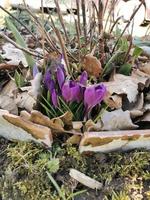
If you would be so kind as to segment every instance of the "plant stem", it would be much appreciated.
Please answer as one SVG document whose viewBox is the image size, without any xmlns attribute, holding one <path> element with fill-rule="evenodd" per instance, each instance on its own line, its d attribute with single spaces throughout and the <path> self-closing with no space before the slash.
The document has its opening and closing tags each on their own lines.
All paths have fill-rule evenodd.
<svg viewBox="0 0 150 200">
<path fill-rule="evenodd" d="M 87 29 L 86 16 L 86 11 L 85 0 L 81 0 L 82 14 L 83 19 L 83 23 L 84 37 L 86 43 L 87 41 Z"/>
<path fill-rule="evenodd" d="M 4 33 L 0 32 L 0 36 L 5 39 L 5 40 L 9 42 L 17 48 L 23 51 L 24 51 L 24 52 L 36 57 L 43 58 L 43 55 L 32 53 L 34 52 L 29 51 L 29 50 L 22 47 L 12 40 L 7 36 L 4 34 Z"/>
<path fill-rule="evenodd" d="M 123 30 L 121 34 L 117 40 L 112 51 L 112 55 L 113 54 L 116 48 L 116 46 L 117 46 L 119 41 L 122 37 L 128 27 L 133 19 L 140 8 L 143 4 L 144 0 L 142 0 L 140 4 L 139 5 L 132 14 L 128 22 Z"/>
</svg>

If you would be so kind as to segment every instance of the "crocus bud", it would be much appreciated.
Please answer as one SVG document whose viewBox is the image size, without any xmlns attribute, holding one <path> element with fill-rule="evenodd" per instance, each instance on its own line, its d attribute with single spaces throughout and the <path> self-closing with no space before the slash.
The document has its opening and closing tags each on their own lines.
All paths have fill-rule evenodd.
<svg viewBox="0 0 150 200">
<path fill-rule="evenodd" d="M 82 73 L 80 77 L 79 83 L 85 86 L 86 86 L 88 77 L 88 75 L 86 71 L 82 72 Z"/>
<path fill-rule="evenodd" d="M 91 109 L 102 101 L 106 93 L 106 87 L 102 84 L 98 84 L 100 85 L 96 85 L 90 86 L 85 89 L 84 96 L 84 104 L 87 110 L 87 111 L 91 110 Z"/>
<path fill-rule="evenodd" d="M 62 67 L 58 67 L 57 70 L 57 79 L 60 89 L 61 89 L 65 81 L 64 69 L 63 71 Z"/>
<path fill-rule="evenodd" d="M 82 94 L 81 88 L 79 84 L 80 83 L 78 83 L 74 81 L 66 81 L 63 86 L 62 89 L 62 95 L 66 102 L 71 102 L 75 101 L 80 102 L 83 97 Z"/>
</svg>

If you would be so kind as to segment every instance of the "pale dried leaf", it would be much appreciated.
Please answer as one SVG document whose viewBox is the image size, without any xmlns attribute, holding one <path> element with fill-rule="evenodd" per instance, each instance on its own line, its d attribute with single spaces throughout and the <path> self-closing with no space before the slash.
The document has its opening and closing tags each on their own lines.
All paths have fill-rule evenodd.
<svg viewBox="0 0 150 200">
<path fill-rule="evenodd" d="M 148 64 L 147 62 L 144 66 L 140 67 L 140 70 L 149 75 L 150 75 L 150 61 Z"/>
<path fill-rule="evenodd" d="M 0 136 L 1 136 L 9 140 L 13 140 L 28 141 L 32 141 L 30 140 L 36 141 L 36 139 L 30 134 L 26 131 L 25 130 L 10 123 L 2 117 L 4 116 L 2 115 L 8 115 L 9 113 L 8 111 L 4 110 L 0 110 Z"/>
<path fill-rule="evenodd" d="M 102 127 L 101 130 L 108 130 L 106 131 L 111 130 L 109 131 L 116 130 L 123 130 L 134 129 L 138 127 L 137 125 L 134 125 L 130 117 L 130 112 L 128 111 L 124 111 L 121 109 L 117 109 L 119 110 L 111 111 L 112 112 L 105 111 L 102 116 L 101 119 L 102 123 Z"/>
<path fill-rule="evenodd" d="M 22 51 L 18 49 L 13 45 L 9 43 L 4 43 L 6 44 L 2 47 L 5 53 L 6 54 L 2 54 L 2 56 L 4 59 L 11 60 L 7 62 L 8 64 L 19 65 L 20 62 L 22 62 L 22 63 L 26 68 L 28 65 L 26 59 Z"/>
<path fill-rule="evenodd" d="M 7 95 L 0 95 L 0 108 L 6 110 L 7 110 L 11 113 L 17 115 L 18 115 L 18 108 L 15 101 L 14 100 L 14 99 Z"/>
<path fill-rule="evenodd" d="M 51 130 L 48 128 L 44 126 L 33 123 L 30 121 L 29 121 L 26 119 L 19 116 L 14 115 L 10 114 L 3 114 L 2 117 L 8 122 L 12 124 L 17 127 L 19 127 L 24 130 L 28 133 L 32 135 L 35 139 L 40 141 L 46 144 L 46 145 L 50 147 L 52 143 L 53 139 L 52 138 Z"/>
<path fill-rule="evenodd" d="M 70 169 L 70 173 L 69 174 L 72 178 L 76 180 L 82 184 L 92 189 L 101 189 L 102 187 L 102 183 L 99 182 L 93 179 L 86 175 L 75 169 Z"/>
<path fill-rule="evenodd" d="M 125 131 L 112 131 L 104 132 L 86 132 L 82 138 L 80 144 L 79 149 L 81 153 L 86 152 L 104 152 L 104 153 L 113 151 L 120 150 L 124 151 L 133 149 L 138 148 L 143 148 L 150 149 L 150 130 L 127 130 Z"/>
</svg>

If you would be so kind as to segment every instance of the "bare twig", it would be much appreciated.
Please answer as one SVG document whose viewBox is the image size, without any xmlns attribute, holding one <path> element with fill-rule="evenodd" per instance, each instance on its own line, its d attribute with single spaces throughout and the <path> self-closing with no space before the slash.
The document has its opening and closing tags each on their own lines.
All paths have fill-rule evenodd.
<svg viewBox="0 0 150 200">
<path fill-rule="evenodd" d="M 130 24 L 133 19 L 140 8 L 143 4 L 143 2 L 146 0 L 142 0 L 140 4 L 139 5 L 132 14 L 128 22 L 120 35 L 116 42 L 112 51 L 112 53 L 115 51 L 116 47 L 117 46 L 119 41 L 123 35 Z"/>
<path fill-rule="evenodd" d="M 87 40 L 87 29 L 86 16 L 86 11 L 85 0 L 81 0 L 82 14 L 83 19 L 83 23 L 84 37 L 86 43 Z"/>
<path fill-rule="evenodd" d="M 81 55 L 80 51 L 81 47 L 80 37 L 80 33 L 77 20 L 75 20 L 76 30 L 78 43 L 78 52 L 79 58 L 79 62 L 80 64 Z"/>
<path fill-rule="evenodd" d="M 123 16 L 121 16 L 117 18 L 110 29 L 109 33 L 111 34 L 114 28 L 119 21 L 122 17 Z"/>
<path fill-rule="evenodd" d="M 54 0 L 56 6 L 59 19 L 63 29 L 66 39 L 66 40 L 69 44 L 69 39 L 65 26 L 64 22 L 60 8 L 58 1 L 59 0 Z"/>
<path fill-rule="evenodd" d="M 7 36 L 3 33 L 1 32 L 0 31 L 0 36 L 4 38 L 5 40 L 9 42 L 17 48 L 31 55 L 36 57 L 43 58 L 43 55 L 37 54 L 36 54 L 33 52 L 29 51 L 29 50 L 22 47 L 12 40 Z"/>
<path fill-rule="evenodd" d="M 76 4 L 77 12 L 78 21 L 77 19 L 79 30 L 80 36 L 81 34 L 81 28 L 80 24 L 81 26 L 80 19 L 80 7 L 79 0 L 76 0 Z"/>
<path fill-rule="evenodd" d="M 26 25 L 23 24 L 25 23 L 23 23 L 19 20 L 13 15 L 11 13 L 1 6 L 0 5 L 0 9 L 1 9 L 14 19 L 21 25 L 32 35 L 35 40 L 37 40 L 37 38 L 35 36 L 29 29 Z"/>
<path fill-rule="evenodd" d="M 71 72 L 69 62 L 69 61 L 66 50 L 65 44 L 62 36 L 60 32 L 57 28 L 55 28 L 55 32 L 59 40 L 59 41 L 61 48 L 64 58 L 67 68 L 68 72 L 68 76 Z"/>
</svg>

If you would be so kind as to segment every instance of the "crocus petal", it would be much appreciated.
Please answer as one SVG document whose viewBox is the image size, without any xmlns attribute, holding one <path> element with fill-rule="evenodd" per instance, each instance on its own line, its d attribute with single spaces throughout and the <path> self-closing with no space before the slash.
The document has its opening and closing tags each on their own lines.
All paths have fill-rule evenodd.
<svg viewBox="0 0 150 200">
<path fill-rule="evenodd" d="M 62 89 L 62 95 L 66 102 L 73 101 L 71 102 L 75 101 L 80 102 L 83 96 L 82 95 L 81 88 L 79 84 L 77 82 L 73 81 L 66 81 L 63 86 Z"/>
<path fill-rule="evenodd" d="M 82 73 L 80 77 L 79 83 L 85 86 L 86 86 L 88 77 L 88 75 L 86 71 L 82 72 Z"/>
<path fill-rule="evenodd" d="M 52 104 L 53 102 L 54 107 L 58 107 L 58 97 L 55 89 L 53 89 L 51 96 Z"/>
<path fill-rule="evenodd" d="M 53 90 L 55 86 L 55 83 L 53 79 L 52 81 L 51 73 L 48 71 L 46 71 L 44 78 L 44 83 L 47 89 L 52 93 Z"/>
<path fill-rule="evenodd" d="M 65 79 L 65 77 L 63 69 L 60 67 L 58 67 L 57 70 L 57 79 L 60 89 L 61 89 L 64 83 Z"/>
<path fill-rule="evenodd" d="M 92 86 L 87 87 L 84 93 L 84 104 L 87 108 L 88 110 L 91 109 L 102 101 L 106 93 L 106 87 L 102 84 L 98 84 L 100 85 Z"/>
<path fill-rule="evenodd" d="M 33 77 L 35 77 L 38 72 L 39 74 L 39 70 L 36 64 L 35 63 L 33 67 L 33 71 L 32 74 L 33 72 Z"/>
</svg>

